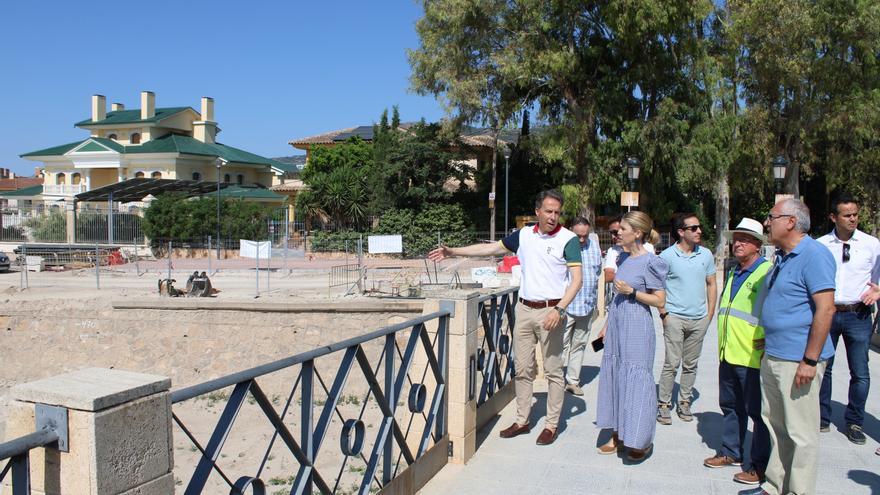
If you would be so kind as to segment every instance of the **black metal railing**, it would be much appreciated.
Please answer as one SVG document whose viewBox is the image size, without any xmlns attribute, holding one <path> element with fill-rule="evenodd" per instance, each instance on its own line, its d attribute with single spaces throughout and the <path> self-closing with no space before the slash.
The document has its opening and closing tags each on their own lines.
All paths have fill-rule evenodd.
<svg viewBox="0 0 880 495">
<path fill-rule="evenodd" d="M 479 394 L 477 398 L 477 407 L 481 406 L 499 390 L 510 382 L 515 375 L 514 360 L 513 331 L 515 320 L 515 306 L 518 299 L 518 288 L 511 288 L 506 290 L 483 296 L 478 299 L 478 313 L 481 317 L 483 334 L 475 359 L 477 372 L 472 375 L 480 383 Z M 476 391 L 476 387 L 472 386 L 472 396 Z"/>
<path fill-rule="evenodd" d="M 198 463 L 189 476 L 178 476 L 187 494 L 217 493 L 220 487 L 232 494 L 265 493 L 267 482 L 290 485 L 285 490 L 292 494 L 372 493 L 388 484 L 404 468 L 414 463 L 446 435 L 448 355 L 448 329 L 452 306 L 442 303 L 440 311 L 274 362 L 172 392 L 173 419 L 199 453 Z M 221 465 L 221 451 L 246 401 L 269 420 L 272 432 L 257 468 L 234 474 L 235 466 Z M 200 441 L 178 413 L 181 402 L 218 394 L 232 387 L 218 421 L 206 442 Z M 279 371 L 299 369 L 285 401 L 270 396 L 257 380 Z M 266 463 L 272 459 L 273 447 L 280 438 L 280 447 L 291 455 L 297 467 L 267 481 Z M 362 374 L 366 387 L 353 399 L 343 393 L 354 370 Z M 331 429 L 339 433 L 339 451 L 335 453 L 326 440 Z M 319 369 L 331 369 L 338 364 L 334 376 L 327 380 Z M 426 323 L 437 321 L 437 333 L 427 331 Z M 351 458 L 363 465 L 345 467 Z M 370 360 L 369 353 L 378 354 L 375 366 Z M 317 467 L 318 456 L 323 453 L 322 468 Z M 412 368 L 416 361 L 425 367 L 419 370 Z"/>
<path fill-rule="evenodd" d="M 11 475 L 12 495 L 29 495 L 31 491 L 30 462 L 30 451 L 37 448 L 46 447 L 53 447 L 62 451 L 68 451 L 68 442 L 67 409 L 59 407 L 36 404 L 35 412 L 36 431 L 0 444 L 0 462 L 7 461 L 0 470 L 0 484 L 2 484 L 8 475 Z"/>
</svg>

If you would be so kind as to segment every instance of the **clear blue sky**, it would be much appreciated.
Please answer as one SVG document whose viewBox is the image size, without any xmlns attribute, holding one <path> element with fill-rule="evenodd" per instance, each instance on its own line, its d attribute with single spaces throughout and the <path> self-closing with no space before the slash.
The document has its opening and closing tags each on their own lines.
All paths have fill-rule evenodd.
<svg viewBox="0 0 880 495">
<path fill-rule="evenodd" d="M 0 26 L 0 166 L 28 176 L 39 163 L 20 159 L 20 154 L 85 138 L 88 132 L 72 127 L 75 122 L 90 117 L 90 95 L 104 94 L 110 102 L 122 102 L 128 108 L 140 108 L 139 91 L 150 90 L 156 94 L 157 106 L 190 106 L 198 110 L 200 97 L 213 96 L 216 116 L 222 131 L 217 140 L 268 157 L 302 154 L 287 144 L 289 140 L 338 128 L 375 122 L 384 108 L 399 104 L 402 120 L 437 120 L 443 115 L 439 104 L 432 98 L 409 93 L 407 49 L 419 46 L 414 26 L 422 11 L 414 0 L 347 1 L 174 1 L 136 2 L 95 0 L 82 2 L 56 0 L 47 2 L 5 2 Z"/>
</svg>

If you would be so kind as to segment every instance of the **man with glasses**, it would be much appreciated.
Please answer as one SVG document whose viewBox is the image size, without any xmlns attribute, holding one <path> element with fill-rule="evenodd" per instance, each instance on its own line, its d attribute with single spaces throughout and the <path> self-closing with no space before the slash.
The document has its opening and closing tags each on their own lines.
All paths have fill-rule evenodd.
<svg viewBox="0 0 880 495">
<path fill-rule="evenodd" d="M 756 485 L 763 479 L 770 447 L 768 432 L 761 417 L 760 366 L 764 345 L 764 332 L 758 321 L 764 292 L 764 281 L 770 265 L 760 252 L 766 239 L 761 222 L 744 217 L 737 227 L 731 231 L 734 257 L 738 263 L 729 271 L 720 297 L 717 323 L 719 358 L 719 405 L 723 414 L 720 449 L 716 455 L 703 461 L 706 467 L 717 468 L 742 465 L 742 471 L 733 476 L 735 482 Z M 747 462 L 745 454 L 745 439 L 749 417 L 753 422 L 753 434 Z"/>
<path fill-rule="evenodd" d="M 623 249 L 618 245 L 619 239 L 620 217 L 616 217 L 608 224 L 609 232 L 611 236 L 611 245 L 606 252 L 602 267 L 603 269 L 605 285 L 605 312 L 607 315 L 608 309 L 613 299 L 613 281 L 616 274 L 618 258 Z"/>
<path fill-rule="evenodd" d="M 580 385 L 580 374 L 583 363 L 584 352 L 588 344 L 591 327 L 596 311 L 598 296 L 598 283 L 602 262 L 597 236 L 590 233 L 591 225 L 587 218 L 578 216 L 574 221 L 571 229 L 577 237 L 579 242 L 582 262 L 582 286 L 566 310 L 563 356 L 565 360 L 565 390 L 576 396 L 583 396 L 583 391 Z"/>
<path fill-rule="evenodd" d="M 844 416 L 846 427 L 844 433 L 851 442 L 860 445 L 867 443 L 862 429 L 865 413 L 865 405 L 870 385 L 868 358 L 872 328 L 871 307 L 862 301 L 870 299 L 872 290 L 869 284 L 878 282 L 880 275 L 880 241 L 876 238 L 858 230 L 859 202 L 849 194 L 843 194 L 832 200 L 830 218 L 834 225 L 832 231 L 817 240 L 827 247 L 836 261 L 836 287 L 834 300 L 836 311 L 830 330 L 831 342 L 835 349 L 841 336 L 845 345 L 850 374 L 848 402 Z M 820 394 L 820 432 L 830 431 L 833 356 L 828 360 L 822 382 Z"/>
<path fill-rule="evenodd" d="M 660 254 L 668 265 L 666 305 L 658 311 L 664 327 L 665 359 L 658 390 L 658 406 L 657 421 L 664 425 L 671 425 L 671 409 L 674 381 L 680 365 L 682 369 L 677 410 L 679 419 L 688 422 L 693 420 L 691 406 L 693 388 L 704 337 L 715 310 L 717 291 L 714 258 L 710 250 L 700 246 L 702 230 L 699 219 L 693 212 L 675 215 L 673 226 L 678 241 Z"/>
<path fill-rule="evenodd" d="M 762 305 L 760 324 L 764 327 L 765 347 L 761 367 L 762 418 L 768 430 L 771 446 L 763 487 L 742 494 L 800 494 L 815 493 L 819 430 L 819 391 L 826 362 L 834 353 L 828 334 L 834 314 L 835 264 L 831 254 L 824 246 L 807 235 L 810 227 L 810 214 L 806 205 L 797 199 L 787 199 L 775 204 L 765 222 L 770 242 L 777 247 L 776 260 L 767 277 L 766 296 Z"/>
</svg>

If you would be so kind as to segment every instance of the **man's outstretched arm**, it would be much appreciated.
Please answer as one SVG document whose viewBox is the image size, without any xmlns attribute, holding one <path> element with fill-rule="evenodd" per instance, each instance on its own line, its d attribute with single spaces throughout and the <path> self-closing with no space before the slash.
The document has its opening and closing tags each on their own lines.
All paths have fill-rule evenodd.
<svg viewBox="0 0 880 495">
<path fill-rule="evenodd" d="M 511 253 L 500 241 L 496 242 L 475 244 L 467 246 L 453 248 L 445 246 L 441 246 L 433 250 L 428 253 L 428 258 L 433 261 L 439 261 L 446 258 L 458 256 L 467 257 L 494 256 L 501 256 Z"/>
</svg>

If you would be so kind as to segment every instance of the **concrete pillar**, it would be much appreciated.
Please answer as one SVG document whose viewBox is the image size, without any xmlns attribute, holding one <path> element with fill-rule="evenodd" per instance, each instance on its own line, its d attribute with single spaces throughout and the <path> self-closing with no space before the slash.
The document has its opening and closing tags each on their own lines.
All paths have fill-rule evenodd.
<svg viewBox="0 0 880 495">
<path fill-rule="evenodd" d="M 474 455 L 476 447 L 477 413 L 477 397 L 470 398 L 470 381 L 472 373 L 476 373 L 476 369 L 472 369 L 471 357 L 476 356 L 478 344 L 478 329 L 480 321 L 477 311 L 479 293 L 467 291 L 449 291 L 436 298 L 426 298 L 423 311 L 425 314 L 439 311 L 441 300 L 451 301 L 454 305 L 455 311 L 454 315 L 450 320 L 449 329 L 447 397 L 448 412 L 447 427 L 449 440 L 452 444 L 450 463 L 464 464 Z M 436 324 L 428 327 L 429 331 L 436 332 Z"/>
<path fill-rule="evenodd" d="M 8 411 L 6 435 L 9 440 L 35 431 L 34 409 L 37 403 L 68 408 L 69 452 L 62 452 L 53 448 L 35 449 L 30 452 L 32 494 L 73 494 L 168 495 L 174 493 L 171 417 L 170 378 L 110 369 L 89 368 L 17 386 L 12 391 L 13 401 Z"/>
<path fill-rule="evenodd" d="M 75 227 L 75 217 L 74 210 L 75 206 L 72 200 L 65 203 L 66 234 L 66 242 L 69 244 L 73 244 L 76 242 Z"/>
</svg>

